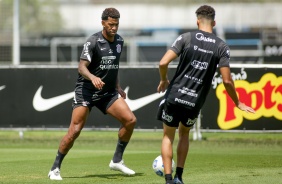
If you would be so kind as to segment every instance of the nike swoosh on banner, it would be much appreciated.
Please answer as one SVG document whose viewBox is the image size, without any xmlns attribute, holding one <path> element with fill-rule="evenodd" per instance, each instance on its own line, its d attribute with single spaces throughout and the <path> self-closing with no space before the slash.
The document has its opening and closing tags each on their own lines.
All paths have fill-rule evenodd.
<svg viewBox="0 0 282 184">
<path fill-rule="evenodd" d="M 65 94 L 50 98 L 46 99 L 43 98 L 41 94 L 43 86 L 40 86 L 36 92 L 33 99 L 33 106 L 35 110 L 40 111 L 46 111 L 54 107 L 59 105 L 64 102 L 65 102 L 74 97 L 74 92 L 72 92 Z"/>
<path fill-rule="evenodd" d="M 163 93 L 156 93 L 143 97 L 133 100 L 129 99 L 127 94 L 127 98 L 125 100 L 132 111 L 138 110 L 139 109 L 144 106 L 145 106 L 150 103 L 160 98 L 165 94 Z M 124 91 L 124 92 L 128 94 L 129 88 L 130 87 L 126 87 Z"/>
<path fill-rule="evenodd" d="M 35 110 L 40 111 L 46 111 L 54 107 L 59 105 L 64 102 L 69 100 L 69 99 L 73 98 L 74 94 L 74 92 L 72 92 L 54 97 L 46 99 L 43 98 L 41 94 L 43 87 L 44 86 L 40 86 L 36 92 L 33 99 L 33 106 Z M 149 95 L 133 100 L 127 97 L 125 100 L 132 111 L 133 111 L 137 110 L 146 105 L 160 98 L 165 94 L 163 93 L 156 93 Z M 129 89 L 129 87 L 126 87 L 125 92 L 126 93 L 128 93 Z"/>
<path fill-rule="evenodd" d="M 0 90 L 2 90 L 7 86 L 4 85 L 0 87 Z"/>
</svg>

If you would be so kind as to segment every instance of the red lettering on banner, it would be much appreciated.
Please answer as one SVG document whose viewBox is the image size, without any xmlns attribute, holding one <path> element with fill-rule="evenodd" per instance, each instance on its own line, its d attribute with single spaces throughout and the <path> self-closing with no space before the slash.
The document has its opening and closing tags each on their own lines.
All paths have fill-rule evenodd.
<svg viewBox="0 0 282 184">
<path fill-rule="evenodd" d="M 242 123 L 244 118 L 251 120 L 255 120 L 261 117 L 274 117 L 277 119 L 282 120 L 282 77 L 277 77 L 272 73 L 268 73 L 263 75 L 259 82 L 252 83 L 242 80 L 235 81 L 236 92 L 237 92 L 240 101 L 244 102 L 246 105 L 250 106 L 256 110 L 256 113 L 254 114 L 244 112 L 235 107 L 235 105 L 222 84 L 219 85 L 216 90 L 216 95 L 219 100 L 219 107 L 218 124 L 220 128 L 225 129 L 231 129 L 240 126 Z"/>
<path fill-rule="evenodd" d="M 225 95 L 226 101 L 227 105 L 226 103 L 227 108 L 228 108 L 226 112 L 226 116 L 224 120 L 226 122 L 230 121 L 231 120 L 236 118 L 234 111 L 234 110 L 236 107 L 232 100 L 228 94 L 227 91 L 223 91 L 224 95 Z"/>
<path fill-rule="evenodd" d="M 269 109 L 273 107 L 274 106 L 276 102 L 272 102 L 271 97 L 273 96 L 271 96 L 273 89 L 274 91 L 275 86 L 272 86 L 270 81 L 268 82 L 267 83 L 263 89 L 265 94 L 265 108 Z"/>
<path fill-rule="evenodd" d="M 277 94 L 279 92 L 281 95 L 282 97 L 282 85 L 280 85 L 275 91 Z M 277 106 L 279 111 L 282 112 L 282 103 L 279 103 L 281 104 L 277 104 L 279 105 Z"/>
</svg>

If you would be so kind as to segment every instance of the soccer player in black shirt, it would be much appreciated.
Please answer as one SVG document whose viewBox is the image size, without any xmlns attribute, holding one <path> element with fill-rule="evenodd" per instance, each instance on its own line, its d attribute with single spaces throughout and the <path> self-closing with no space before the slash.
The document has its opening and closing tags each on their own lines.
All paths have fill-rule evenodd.
<svg viewBox="0 0 282 184">
<path fill-rule="evenodd" d="M 102 14 L 102 20 L 103 30 L 90 36 L 84 45 L 78 68 L 79 75 L 77 81 L 75 89 L 75 94 L 73 102 L 73 111 L 69 129 L 67 133 L 63 138 L 60 143 L 56 158 L 52 167 L 48 175 L 51 180 L 62 180 L 60 173 L 61 164 L 65 156 L 74 144 L 86 122 L 88 116 L 93 106 L 95 106 L 105 114 L 109 114 L 121 122 L 121 126 L 118 133 L 118 140 L 115 152 L 109 166 L 113 170 L 120 171 L 128 175 L 135 175 L 134 171 L 125 166 L 122 157 L 125 149 L 132 135 L 136 122 L 136 118 L 125 101 L 126 95 L 119 84 L 118 77 L 119 61 L 123 46 L 124 41 L 122 37 L 117 34 L 119 23 L 120 13 L 114 8 L 106 8 Z M 120 94 L 121 98 L 118 97 Z"/>
<path fill-rule="evenodd" d="M 165 179 L 167 184 L 174 183 L 183 184 L 182 175 L 189 147 L 189 131 L 196 121 L 200 110 L 204 103 L 210 87 L 216 69 L 218 66 L 222 77 L 223 83 L 229 95 L 237 107 L 243 111 L 254 113 L 252 108 L 239 101 L 235 89 L 234 83 L 231 77 L 229 63 L 230 56 L 229 49 L 226 43 L 212 33 L 212 30 L 215 25 L 215 10 L 210 6 L 205 5 L 198 8 L 196 12 L 198 31 L 184 33 L 178 37 L 163 57 L 159 63 L 160 81 L 158 88 L 158 92 L 166 92 L 163 99 L 160 104 L 157 116 L 159 120 L 163 121 L 163 128 L 164 134 L 162 142 L 162 147 L 161 151 L 164 164 Z M 175 136 L 175 132 L 178 127 L 179 133 L 179 140 L 177 150 L 177 162 L 176 173 L 173 180 L 171 173 L 172 169 L 172 161 L 173 153 L 172 144 Z M 180 55 L 180 60 L 175 74 L 171 81 L 168 80 L 167 75 L 168 66 L 170 62 L 178 57 Z"/>
</svg>

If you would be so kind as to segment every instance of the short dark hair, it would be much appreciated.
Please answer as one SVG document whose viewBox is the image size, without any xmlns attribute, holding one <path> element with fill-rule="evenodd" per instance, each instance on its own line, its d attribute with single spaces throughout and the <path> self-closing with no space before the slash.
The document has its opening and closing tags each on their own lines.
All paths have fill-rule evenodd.
<svg viewBox="0 0 282 184">
<path fill-rule="evenodd" d="M 212 20 L 216 19 L 215 18 L 215 11 L 213 7 L 206 5 L 202 5 L 204 6 L 201 6 L 197 9 L 195 13 L 196 13 L 197 18 L 204 18 Z"/>
<path fill-rule="evenodd" d="M 120 14 L 119 11 L 114 8 L 107 8 L 103 11 L 102 16 L 102 20 L 108 20 L 108 16 L 109 17 L 116 19 L 120 18 Z"/>
</svg>

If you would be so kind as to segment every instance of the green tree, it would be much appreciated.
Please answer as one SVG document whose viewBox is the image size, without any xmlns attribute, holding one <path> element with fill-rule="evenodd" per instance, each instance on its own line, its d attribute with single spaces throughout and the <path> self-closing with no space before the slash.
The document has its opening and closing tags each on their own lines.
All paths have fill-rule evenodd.
<svg viewBox="0 0 282 184">
<path fill-rule="evenodd" d="M 0 0 L 0 43 L 9 44 L 12 40 L 12 33 L 13 25 L 12 27 L 13 21 L 13 1 L 11 0 Z"/>
<path fill-rule="evenodd" d="M 63 30 L 62 18 L 59 11 L 59 1 L 53 0 L 19 0 L 19 4 L 20 30 L 21 37 L 36 37 L 45 34 L 60 32 Z M 0 35 L 2 35 L 0 38 L 0 43 L 4 41 L 4 39 L 11 39 L 11 37 L 13 26 L 13 0 L 0 0 Z"/>
<path fill-rule="evenodd" d="M 59 6 L 58 1 L 52 0 L 20 0 L 20 31 L 22 35 L 33 36 L 39 36 L 42 34 L 46 34 L 50 33 L 61 32 L 63 28 L 62 19 L 59 10 Z"/>
</svg>

